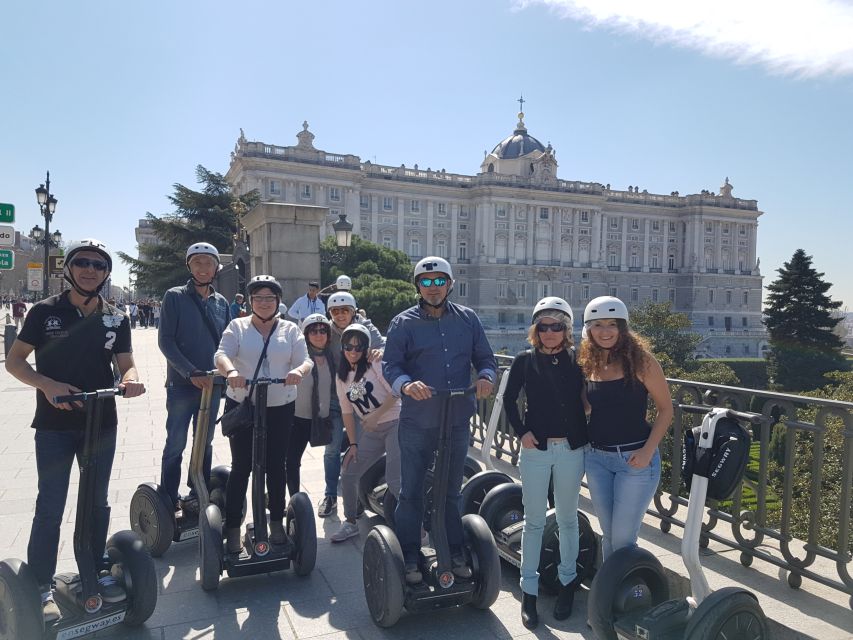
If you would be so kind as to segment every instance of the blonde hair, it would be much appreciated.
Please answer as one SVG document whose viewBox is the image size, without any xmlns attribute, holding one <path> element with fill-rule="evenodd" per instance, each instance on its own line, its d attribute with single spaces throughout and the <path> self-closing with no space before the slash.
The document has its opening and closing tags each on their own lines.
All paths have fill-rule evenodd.
<svg viewBox="0 0 853 640">
<path fill-rule="evenodd" d="M 582 341 L 579 352 L 578 361 L 586 378 L 599 377 L 605 366 L 610 362 L 620 362 L 625 379 L 630 383 L 639 382 L 638 374 L 644 370 L 652 354 L 648 341 L 630 330 L 625 320 L 617 319 L 617 326 L 619 333 L 619 337 L 615 346 L 609 349 L 604 349 L 595 343 L 588 328 L 586 338 Z"/>
</svg>

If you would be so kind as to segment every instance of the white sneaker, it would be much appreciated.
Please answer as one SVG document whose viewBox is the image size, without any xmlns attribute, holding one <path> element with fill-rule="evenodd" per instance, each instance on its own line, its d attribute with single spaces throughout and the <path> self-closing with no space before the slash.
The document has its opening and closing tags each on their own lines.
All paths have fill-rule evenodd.
<svg viewBox="0 0 853 640">
<path fill-rule="evenodd" d="M 54 600 L 52 591 L 48 591 L 41 594 L 41 598 L 43 610 L 43 617 L 46 624 L 52 623 L 58 621 L 61 617 L 61 612 Z"/>
<path fill-rule="evenodd" d="M 344 521 L 338 531 L 331 536 L 330 540 L 333 542 L 342 542 L 348 539 L 359 535 L 359 529 L 357 524 Z"/>
</svg>

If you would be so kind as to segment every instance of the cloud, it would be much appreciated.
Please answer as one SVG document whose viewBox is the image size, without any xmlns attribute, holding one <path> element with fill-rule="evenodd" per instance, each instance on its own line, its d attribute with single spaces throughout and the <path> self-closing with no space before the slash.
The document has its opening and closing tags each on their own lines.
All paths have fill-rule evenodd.
<svg viewBox="0 0 853 640">
<path fill-rule="evenodd" d="M 517 0 L 517 6 L 545 5 L 562 17 L 580 22 L 592 29 L 601 28 L 650 40 L 657 43 L 674 45 L 699 51 L 705 55 L 732 60 L 740 64 L 760 64 L 775 73 L 805 77 L 828 75 L 840 76 L 853 74 L 853 2 L 846 0 Z"/>
</svg>

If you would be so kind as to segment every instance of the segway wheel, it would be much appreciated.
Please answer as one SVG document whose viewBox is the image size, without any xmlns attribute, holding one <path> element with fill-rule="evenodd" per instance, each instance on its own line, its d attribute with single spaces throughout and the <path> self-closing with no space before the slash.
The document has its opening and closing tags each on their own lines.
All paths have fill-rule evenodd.
<svg viewBox="0 0 853 640">
<path fill-rule="evenodd" d="M 395 511 L 398 503 L 397 499 L 389 488 L 383 496 L 383 517 L 388 527 L 395 531 L 396 530 L 395 519 Z"/>
<path fill-rule="evenodd" d="M 126 626 L 140 626 L 153 614 L 158 599 L 157 586 L 157 577 L 153 559 L 141 540 L 133 531 L 124 530 L 116 533 L 107 541 L 106 550 L 113 564 L 111 571 L 115 578 L 123 583 L 127 596 L 128 606 L 124 621 Z"/>
<path fill-rule="evenodd" d="M 479 514 L 485 521 L 491 531 L 496 532 L 524 520 L 524 510 L 522 498 L 522 486 L 513 482 L 499 485 L 490 490 L 484 498 L 479 510 Z"/>
<path fill-rule="evenodd" d="M 484 465 L 478 460 L 469 455 L 465 459 L 463 471 L 463 482 L 469 480 L 470 478 L 484 470 Z"/>
<path fill-rule="evenodd" d="M 41 638 L 44 631 L 42 609 L 38 584 L 32 571 L 26 563 L 17 559 L 8 559 L 0 562 L 0 639 L 11 640 L 22 638 Z"/>
<path fill-rule="evenodd" d="M 291 498 L 286 511 L 286 522 L 287 532 L 294 545 L 294 554 L 292 560 L 295 573 L 300 576 L 308 576 L 315 566 L 317 549 L 317 540 L 316 527 L 312 505 L 306 493 L 298 492 Z"/>
<path fill-rule="evenodd" d="M 460 505 L 460 514 L 478 514 L 481 505 L 487 493 L 495 487 L 501 484 L 513 482 L 512 478 L 506 474 L 502 472 L 491 470 L 487 470 L 475 474 L 462 486 Z"/>
<path fill-rule="evenodd" d="M 647 610 L 669 599 L 669 587 L 664 570 L 659 560 L 649 552 L 638 547 L 629 547 L 615 551 L 602 565 L 593 581 L 588 599 L 588 617 L 591 626 L 598 640 L 618 640 L 613 625 L 619 618 L 632 611 L 640 609 Z"/>
<path fill-rule="evenodd" d="M 383 455 L 363 473 L 359 480 L 358 497 L 362 505 L 369 508 L 372 506 L 368 495 L 385 482 L 384 478 L 385 474 L 385 455 Z M 377 515 L 383 516 L 383 514 L 379 513 Z"/>
<path fill-rule="evenodd" d="M 363 580 L 365 596 L 372 619 L 379 626 L 385 628 L 393 626 L 399 619 L 403 611 L 404 599 L 404 559 L 397 537 L 389 527 L 377 524 L 368 534 L 363 550 Z"/>
<path fill-rule="evenodd" d="M 561 586 L 558 571 L 561 557 L 560 548 L 559 528 L 553 511 L 547 518 L 543 533 L 543 538 L 538 569 L 540 576 L 540 583 L 548 592 L 557 593 Z M 579 545 L 576 566 L 576 574 L 580 581 L 586 580 L 592 576 L 597 553 L 598 543 L 597 538 L 587 516 L 582 511 L 577 511 L 578 523 Z"/>
<path fill-rule="evenodd" d="M 130 518 L 131 528 L 139 537 L 152 557 L 160 557 L 167 551 L 173 540 L 175 532 L 175 518 L 174 509 L 170 509 L 169 505 L 164 502 L 162 494 L 148 484 L 141 484 L 133 494 L 130 505 Z"/>
<path fill-rule="evenodd" d="M 207 592 L 218 588 L 222 569 L 223 549 L 223 527 L 221 513 L 218 507 L 214 504 L 210 504 L 199 516 L 199 565 L 201 586 Z"/>
<path fill-rule="evenodd" d="M 500 591 L 502 577 L 499 557 L 496 544 L 491 531 L 481 516 L 473 514 L 466 514 L 462 519 L 463 533 L 470 553 L 473 566 L 473 578 L 476 583 L 475 593 L 470 604 L 479 609 L 487 609 L 496 601 Z"/>
<path fill-rule="evenodd" d="M 225 509 L 225 499 L 226 489 L 231 468 L 227 465 L 219 465 L 211 470 L 210 479 L 210 488 L 209 492 L 210 498 L 210 502 L 214 504 L 219 508 L 222 514 Z"/>
<path fill-rule="evenodd" d="M 754 595 L 742 589 L 734 587 L 727 587 L 713 593 L 702 602 L 690 619 L 684 637 L 688 640 L 767 640 L 770 636 L 766 617 Z"/>
</svg>

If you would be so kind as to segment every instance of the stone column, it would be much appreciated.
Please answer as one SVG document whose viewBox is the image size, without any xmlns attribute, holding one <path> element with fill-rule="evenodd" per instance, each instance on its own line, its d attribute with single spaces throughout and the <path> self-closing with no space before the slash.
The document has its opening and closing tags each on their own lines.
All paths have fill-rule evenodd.
<svg viewBox="0 0 853 640">
<path fill-rule="evenodd" d="M 604 232 L 607 222 L 607 214 L 600 211 L 594 212 L 592 234 L 590 246 L 590 260 L 592 268 L 601 268 L 599 257 L 601 253 Z"/>
<path fill-rule="evenodd" d="M 715 243 L 715 262 L 714 267 L 721 271 L 725 267 L 722 262 L 722 221 L 714 221 L 714 227 L 715 231 L 714 235 Z"/>
<path fill-rule="evenodd" d="M 302 295 L 310 281 L 320 281 L 320 233 L 328 212 L 327 207 L 269 202 L 263 202 L 245 214 L 242 220 L 250 239 L 251 274 L 256 275 L 266 274 L 275 276 L 283 286 L 285 300 L 291 301 Z"/>
<path fill-rule="evenodd" d="M 450 246 L 448 249 L 448 253 L 451 263 L 457 263 L 459 256 L 457 243 L 458 237 L 457 233 L 458 221 L 458 205 L 454 203 L 449 205 L 450 211 Z"/>
<path fill-rule="evenodd" d="M 645 218 L 644 223 L 643 255 L 642 260 L 642 268 L 643 272 L 649 272 L 650 242 L 650 220 Z"/>
<path fill-rule="evenodd" d="M 371 241 L 376 244 L 379 244 L 379 237 L 378 233 L 379 229 L 379 195 L 376 195 L 371 198 Z"/>
<path fill-rule="evenodd" d="M 397 249 L 402 251 L 408 255 L 408 247 L 405 246 L 405 199 L 398 196 L 397 201 Z"/>
<path fill-rule="evenodd" d="M 528 206 L 526 209 L 527 244 L 525 264 L 535 264 L 535 234 L 536 212 L 536 206 Z"/>
<path fill-rule="evenodd" d="M 426 246 L 424 256 L 430 256 L 434 255 L 433 248 L 433 241 L 434 243 L 433 232 L 434 202 L 433 200 L 427 200 L 427 213 L 426 236 Z"/>
<path fill-rule="evenodd" d="M 579 251 L 580 229 L 580 214 L 578 210 L 573 208 L 572 219 L 572 260 L 571 262 L 572 266 L 576 267 L 580 266 L 579 261 Z"/>
<path fill-rule="evenodd" d="M 626 216 L 620 216 L 621 224 L 621 252 L 620 271 L 628 271 L 627 258 L 627 251 L 628 225 Z"/>
<path fill-rule="evenodd" d="M 349 222 L 353 224 L 353 235 L 361 236 L 360 193 L 358 189 L 354 187 L 344 187 L 345 191 L 344 207 L 343 211 L 347 216 Z"/>
</svg>

